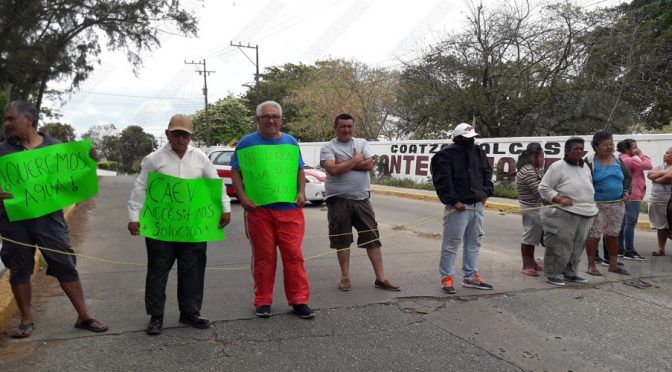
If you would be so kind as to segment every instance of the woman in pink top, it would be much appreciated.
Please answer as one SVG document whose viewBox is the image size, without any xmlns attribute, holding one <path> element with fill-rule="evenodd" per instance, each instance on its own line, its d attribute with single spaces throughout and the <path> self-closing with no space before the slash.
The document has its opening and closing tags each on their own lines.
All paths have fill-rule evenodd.
<svg viewBox="0 0 672 372">
<path fill-rule="evenodd" d="M 635 140 L 631 139 L 627 139 L 617 143 L 617 149 L 621 160 L 628 169 L 632 177 L 632 191 L 630 195 L 630 199 L 625 202 L 625 215 L 619 236 L 619 256 L 623 255 L 623 258 L 629 260 L 643 261 L 646 259 L 638 253 L 634 247 L 634 232 L 640 211 L 641 202 L 646 192 L 646 187 L 644 171 L 653 169 L 651 159 L 647 156 L 639 149 Z"/>
</svg>

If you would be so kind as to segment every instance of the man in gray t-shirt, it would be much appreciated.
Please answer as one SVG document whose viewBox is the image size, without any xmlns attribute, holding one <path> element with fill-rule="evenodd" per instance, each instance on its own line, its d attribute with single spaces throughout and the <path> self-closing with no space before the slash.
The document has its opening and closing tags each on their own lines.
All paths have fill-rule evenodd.
<svg viewBox="0 0 672 372">
<path fill-rule="evenodd" d="M 340 114 L 335 118 L 334 129 L 336 137 L 322 147 L 320 154 L 320 163 L 327 173 L 326 187 L 330 243 L 331 248 L 336 249 L 342 276 L 338 289 L 346 292 L 351 289 L 349 269 L 350 246 L 353 242 L 352 227 L 356 228 L 358 232 L 357 247 L 367 248 L 367 253 L 372 263 L 376 278 L 374 285 L 378 288 L 399 292 L 400 288 L 385 278 L 382 261 L 381 244 L 374 212 L 369 200 L 370 186 L 369 172 L 373 167 L 373 155 L 366 140 L 353 137 L 354 127 L 353 118 L 347 114 Z"/>
</svg>

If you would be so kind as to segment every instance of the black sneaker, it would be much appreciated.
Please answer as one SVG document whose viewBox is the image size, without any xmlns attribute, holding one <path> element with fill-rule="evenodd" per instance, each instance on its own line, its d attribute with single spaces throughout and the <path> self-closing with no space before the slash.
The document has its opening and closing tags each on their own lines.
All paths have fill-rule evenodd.
<svg viewBox="0 0 672 372">
<path fill-rule="evenodd" d="M 462 283 L 463 287 L 480 289 L 483 290 L 492 290 L 493 286 L 489 284 L 482 280 L 479 274 L 477 273 L 473 279 L 468 279 L 464 278 Z"/>
<path fill-rule="evenodd" d="M 150 320 L 147 327 L 146 332 L 149 335 L 158 335 L 162 334 L 163 318 L 162 316 L 151 316 Z"/>
<path fill-rule="evenodd" d="M 588 283 L 588 280 L 579 276 L 570 276 L 564 275 L 564 280 L 566 281 L 573 282 L 577 283 L 584 284 Z"/>
<path fill-rule="evenodd" d="M 453 284 L 453 280 L 451 276 L 447 275 L 449 276 L 444 276 L 442 279 L 442 284 L 441 288 L 444 293 L 449 294 L 455 294 L 456 292 Z"/>
<path fill-rule="evenodd" d="M 271 315 L 271 306 L 269 305 L 264 305 L 256 307 L 255 313 L 257 317 L 266 318 L 270 317 Z"/>
<path fill-rule="evenodd" d="M 602 260 L 601 265 L 607 267 L 609 266 L 609 262 L 607 261 L 603 261 Z M 624 266 L 624 263 L 619 261 L 617 261 L 617 266 Z"/>
<path fill-rule="evenodd" d="M 646 259 L 637 252 L 635 251 L 631 251 L 633 252 L 626 252 L 623 258 L 627 260 L 641 261 L 645 261 Z"/>
<path fill-rule="evenodd" d="M 565 286 L 565 281 L 559 278 L 546 277 L 546 281 L 551 284 L 558 286 Z"/>
<path fill-rule="evenodd" d="M 601 257 L 598 255 L 596 255 L 594 259 L 594 261 L 597 263 L 601 263 L 606 261 Z"/>
<path fill-rule="evenodd" d="M 624 257 L 625 251 L 624 249 L 619 249 L 618 252 L 618 257 Z"/>
<path fill-rule="evenodd" d="M 314 317 L 315 315 L 313 310 L 305 304 L 299 304 L 297 305 L 293 305 L 293 309 L 295 313 L 296 314 L 303 319 L 309 319 Z"/>
<path fill-rule="evenodd" d="M 210 327 L 210 323 L 209 320 L 201 316 L 199 312 L 193 313 L 181 313 L 180 315 L 179 322 L 190 326 L 199 329 L 206 329 Z"/>
</svg>

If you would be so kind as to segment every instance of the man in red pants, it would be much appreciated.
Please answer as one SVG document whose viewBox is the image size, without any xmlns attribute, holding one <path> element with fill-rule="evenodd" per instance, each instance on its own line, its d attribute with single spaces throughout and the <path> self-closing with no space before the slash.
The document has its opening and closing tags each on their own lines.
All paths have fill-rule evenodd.
<svg viewBox="0 0 672 372">
<path fill-rule="evenodd" d="M 280 132 L 282 120 L 282 107 L 274 101 L 267 101 L 258 105 L 256 109 L 257 131 L 243 137 L 238 144 L 231 162 L 232 172 L 232 181 L 241 205 L 245 210 L 246 231 L 253 249 L 253 269 L 256 315 L 260 317 L 270 317 L 277 259 L 277 246 L 282 256 L 285 293 L 289 304 L 297 315 L 305 319 L 314 318 L 314 313 L 307 304 L 309 297 L 309 284 L 304 266 L 301 245 L 303 239 L 305 226 L 302 208 L 305 203 L 305 182 L 304 167 L 297 141 L 290 135 Z"/>
</svg>

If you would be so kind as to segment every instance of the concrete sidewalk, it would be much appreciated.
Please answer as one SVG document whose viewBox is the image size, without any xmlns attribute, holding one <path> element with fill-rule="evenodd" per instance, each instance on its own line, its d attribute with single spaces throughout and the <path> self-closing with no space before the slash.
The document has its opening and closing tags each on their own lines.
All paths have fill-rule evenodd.
<svg viewBox="0 0 672 372">
<path fill-rule="evenodd" d="M 370 187 L 372 192 L 377 194 L 398 196 L 403 197 L 424 200 L 433 200 L 438 201 L 439 199 L 434 190 L 426 190 L 403 188 L 374 184 Z M 486 203 L 485 207 L 503 212 L 514 212 L 516 213 L 520 211 L 518 200 L 496 197 L 490 197 Z M 644 213 L 640 213 L 637 225 L 638 228 L 651 229 L 651 225 L 649 221 L 648 214 Z"/>
</svg>

